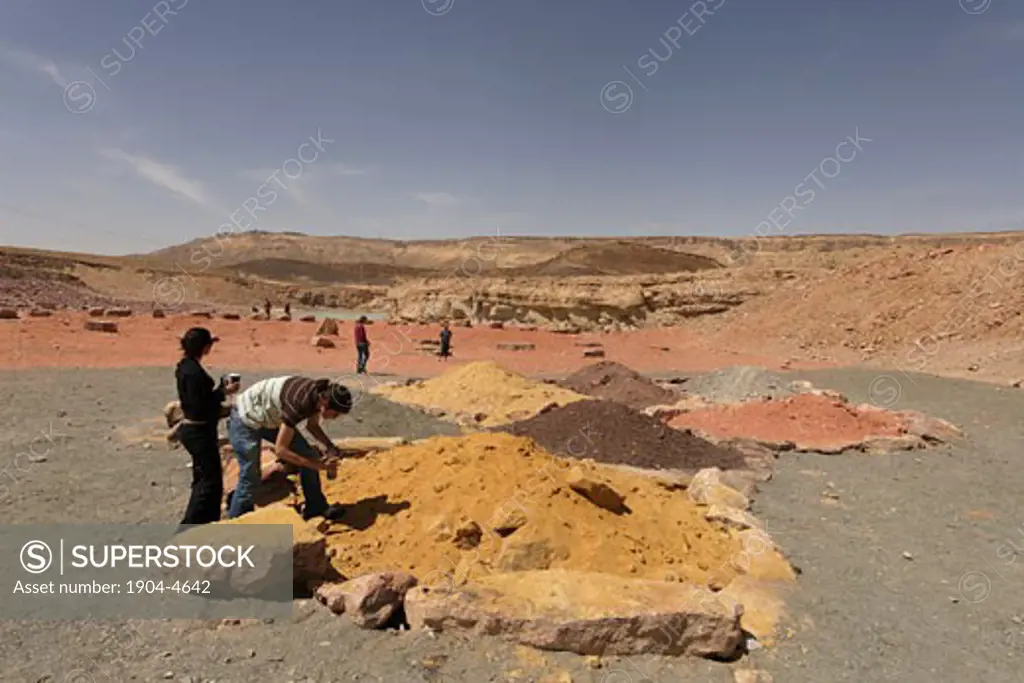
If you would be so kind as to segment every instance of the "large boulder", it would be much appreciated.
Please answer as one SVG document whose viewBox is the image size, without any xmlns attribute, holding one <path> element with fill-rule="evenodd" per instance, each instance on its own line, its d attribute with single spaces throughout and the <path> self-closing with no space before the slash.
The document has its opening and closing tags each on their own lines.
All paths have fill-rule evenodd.
<svg viewBox="0 0 1024 683">
<path fill-rule="evenodd" d="M 721 469 L 714 467 L 700 470 L 693 478 L 687 490 L 688 497 L 696 504 L 710 506 L 718 505 L 743 510 L 749 508 L 750 503 L 747 496 L 723 483 L 722 478 L 723 473 Z"/>
<path fill-rule="evenodd" d="M 27 313 L 31 317 L 49 317 L 54 313 L 50 310 L 39 308 L 32 309 Z"/>
<path fill-rule="evenodd" d="M 742 607 L 703 588 L 681 583 L 628 579 L 608 574 L 554 570 L 492 574 L 457 589 L 451 586 L 412 588 L 405 596 L 406 618 L 413 629 L 468 631 L 476 635 L 499 635 L 539 649 L 569 651 L 584 655 L 633 655 L 637 654 L 692 655 L 717 658 L 732 658 L 739 652 L 745 639 L 740 624 Z"/>
<path fill-rule="evenodd" d="M 116 308 L 112 309 L 109 309 L 106 314 L 110 317 L 130 317 L 133 315 L 133 311 L 128 308 Z"/>
<path fill-rule="evenodd" d="M 322 584 L 316 591 L 316 598 L 336 614 L 346 613 L 354 623 L 362 628 L 371 629 L 383 628 L 400 613 L 406 593 L 417 584 L 417 579 L 408 573 L 399 571 L 389 571 L 364 575 L 346 582 Z"/>
<path fill-rule="evenodd" d="M 339 329 L 337 321 L 331 318 L 325 318 L 320 324 L 316 333 L 317 336 L 330 335 L 337 336 L 339 333 Z"/>
<path fill-rule="evenodd" d="M 724 597 L 744 606 L 741 621 L 743 630 L 753 635 L 761 642 L 771 644 L 773 641 L 780 622 L 785 615 L 784 601 L 781 595 L 788 589 L 786 584 L 764 582 L 747 576 L 738 576 L 720 593 Z"/>
<path fill-rule="evenodd" d="M 220 524 L 288 525 L 292 526 L 292 552 L 293 582 L 310 586 L 317 586 L 324 582 L 337 580 L 338 575 L 330 563 L 324 531 L 328 524 L 321 519 L 306 521 L 291 507 L 283 505 L 276 505 L 258 509 L 234 519 L 220 522 Z"/>
</svg>

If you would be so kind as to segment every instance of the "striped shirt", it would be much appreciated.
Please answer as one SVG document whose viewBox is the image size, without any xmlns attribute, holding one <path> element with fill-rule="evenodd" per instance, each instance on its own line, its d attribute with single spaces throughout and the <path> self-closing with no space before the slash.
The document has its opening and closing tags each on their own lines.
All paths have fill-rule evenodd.
<svg viewBox="0 0 1024 683">
<path fill-rule="evenodd" d="M 236 405 L 241 422 L 254 429 L 276 429 L 283 425 L 295 428 L 300 423 L 318 414 L 318 399 L 321 393 L 329 384 L 329 380 L 318 380 L 297 376 L 284 376 L 259 381 L 238 395 Z"/>
</svg>

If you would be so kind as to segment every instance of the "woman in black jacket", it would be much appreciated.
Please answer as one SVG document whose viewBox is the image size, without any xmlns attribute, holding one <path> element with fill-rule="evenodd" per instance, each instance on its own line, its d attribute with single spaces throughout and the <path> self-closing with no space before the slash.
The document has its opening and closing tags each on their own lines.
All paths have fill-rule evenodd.
<svg viewBox="0 0 1024 683">
<path fill-rule="evenodd" d="M 181 525 L 191 525 L 215 522 L 220 519 L 223 490 L 221 462 L 218 441 L 218 426 L 222 404 L 226 396 L 235 393 L 239 386 L 235 383 L 216 385 L 200 363 L 218 340 L 206 328 L 191 328 L 180 340 L 183 356 L 176 369 L 177 390 L 184 418 L 179 431 L 180 440 L 192 458 L 193 477 L 189 502 Z"/>
</svg>

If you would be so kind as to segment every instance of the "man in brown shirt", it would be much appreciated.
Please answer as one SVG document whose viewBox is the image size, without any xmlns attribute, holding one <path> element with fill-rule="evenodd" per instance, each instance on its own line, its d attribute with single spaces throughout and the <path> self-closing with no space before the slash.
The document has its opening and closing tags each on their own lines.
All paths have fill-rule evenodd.
<svg viewBox="0 0 1024 683">
<path fill-rule="evenodd" d="M 314 379 L 297 376 L 282 376 L 259 381 L 239 394 L 228 420 L 228 435 L 240 467 L 239 481 L 229 508 L 228 517 L 234 518 L 254 509 L 253 495 L 261 480 L 260 465 L 261 444 L 263 440 L 274 442 L 277 458 L 300 467 L 299 476 L 305 502 L 303 513 L 305 519 L 320 516 L 333 520 L 343 514 L 340 506 L 328 504 L 322 492 L 319 471 L 333 472 L 339 452 L 320 426 L 320 421 L 333 419 L 351 410 L 352 398 L 348 389 L 327 379 Z M 297 429 L 303 421 L 312 436 L 324 446 L 331 462 L 325 463 Z"/>
</svg>

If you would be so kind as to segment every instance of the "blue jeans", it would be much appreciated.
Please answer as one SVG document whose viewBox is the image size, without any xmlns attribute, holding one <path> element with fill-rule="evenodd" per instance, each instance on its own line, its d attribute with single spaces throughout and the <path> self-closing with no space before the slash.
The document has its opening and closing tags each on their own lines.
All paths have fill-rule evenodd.
<svg viewBox="0 0 1024 683">
<path fill-rule="evenodd" d="M 254 429 L 243 423 L 234 407 L 228 419 L 228 436 L 240 468 L 239 480 L 231 501 L 227 517 L 231 519 L 254 510 L 254 495 L 261 482 L 261 470 L 260 457 L 262 440 L 276 442 L 279 429 Z M 306 517 L 316 516 L 323 513 L 329 506 L 323 494 L 318 470 L 300 468 L 299 473 L 300 483 L 305 502 L 304 512 Z M 302 435 L 296 430 L 289 448 L 296 453 L 311 460 L 317 460 L 320 456 L 307 442 Z"/>
<path fill-rule="evenodd" d="M 365 374 L 367 371 L 367 364 L 370 357 L 370 353 L 369 344 L 359 343 L 361 344 L 357 344 L 357 374 Z"/>
</svg>

